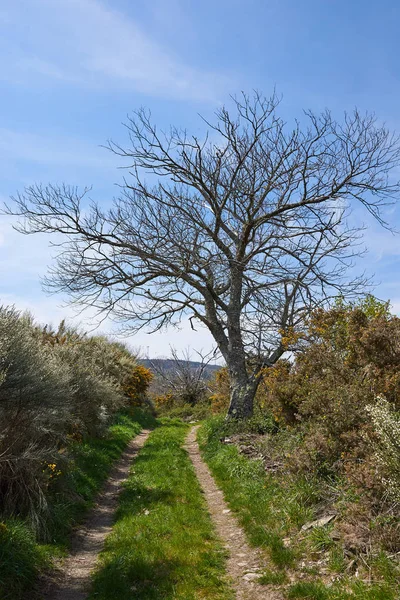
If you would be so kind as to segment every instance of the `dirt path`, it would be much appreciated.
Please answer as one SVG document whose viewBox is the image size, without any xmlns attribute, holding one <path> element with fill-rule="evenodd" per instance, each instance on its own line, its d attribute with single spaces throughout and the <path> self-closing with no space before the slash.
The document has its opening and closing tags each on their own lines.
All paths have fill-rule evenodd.
<svg viewBox="0 0 400 600">
<path fill-rule="evenodd" d="M 185 445 L 193 464 L 201 486 L 205 495 L 206 502 L 218 535 L 226 547 L 229 553 L 227 564 L 227 571 L 235 591 L 237 600 L 281 600 L 282 596 L 278 593 L 272 592 L 265 587 L 257 583 L 257 579 L 265 566 L 265 561 L 260 552 L 248 545 L 244 532 L 230 512 L 223 497 L 223 493 L 218 488 L 207 466 L 202 459 L 196 439 L 197 425 L 190 430 Z"/>
<path fill-rule="evenodd" d="M 97 500 L 96 506 L 90 514 L 84 525 L 73 538 L 71 555 L 65 561 L 57 581 L 52 583 L 44 596 L 44 600 L 86 600 L 90 583 L 90 575 L 95 566 L 98 554 L 102 550 L 105 538 L 112 531 L 114 512 L 117 506 L 117 502 L 122 483 L 127 479 L 131 463 L 144 444 L 150 432 L 145 429 L 131 441 L 118 462 L 111 472 L 109 478 Z"/>
</svg>

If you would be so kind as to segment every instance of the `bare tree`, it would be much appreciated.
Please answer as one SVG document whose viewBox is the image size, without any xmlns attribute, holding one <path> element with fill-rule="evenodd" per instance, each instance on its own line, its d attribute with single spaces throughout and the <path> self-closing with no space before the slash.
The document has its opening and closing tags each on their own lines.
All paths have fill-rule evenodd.
<svg viewBox="0 0 400 600">
<path fill-rule="evenodd" d="M 173 396 L 182 402 L 194 405 L 206 398 L 207 394 L 210 390 L 207 384 L 207 370 L 211 362 L 215 359 L 216 355 L 215 351 L 211 351 L 206 354 L 196 350 L 197 360 L 193 361 L 189 349 L 184 350 L 180 356 L 177 350 L 171 346 L 171 358 L 163 360 L 150 360 L 151 369 L 161 381 L 164 389 L 173 394 Z"/>
<path fill-rule="evenodd" d="M 92 306 L 125 322 L 134 331 L 146 326 L 150 332 L 179 322 L 185 314 L 207 326 L 226 362 L 232 387 L 229 415 L 238 418 L 250 416 L 262 368 L 275 363 L 286 350 L 287 332 L 299 325 L 306 314 L 332 296 L 354 294 L 363 282 L 362 277 L 350 280 L 348 268 L 356 254 L 360 228 L 349 226 L 348 210 L 358 203 L 383 224 L 381 207 L 398 198 L 400 183 L 391 179 L 391 170 L 399 165 L 400 149 L 399 140 L 369 114 L 362 115 L 356 110 L 337 122 L 327 110 L 318 116 L 307 110 L 301 123 L 290 129 L 277 113 L 279 102 L 276 96 L 267 99 L 257 94 L 233 99 L 233 111 L 219 109 L 214 123 L 207 122 L 210 134 L 203 140 L 175 128 L 164 134 L 157 129 L 146 110 L 139 110 L 127 123 L 131 144 L 126 148 L 109 141 L 111 151 L 129 161 L 129 173 L 113 206 L 107 210 L 93 202 L 84 211 L 81 204 L 87 192 L 64 186 L 31 186 L 15 198 L 10 213 L 24 217 L 18 228 L 25 233 L 44 232 L 64 235 L 64 242 L 46 283 L 50 289 L 68 292 L 75 302 Z M 146 173 L 154 183 L 145 182 Z"/>
</svg>

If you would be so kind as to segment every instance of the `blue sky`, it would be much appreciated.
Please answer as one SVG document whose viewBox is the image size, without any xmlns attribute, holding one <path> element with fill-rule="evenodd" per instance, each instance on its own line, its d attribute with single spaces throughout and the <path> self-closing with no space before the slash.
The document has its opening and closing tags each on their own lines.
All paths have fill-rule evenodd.
<svg viewBox="0 0 400 600">
<path fill-rule="evenodd" d="M 121 178 L 117 160 L 100 146 L 110 137 L 122 143 L 127 139 L 122 123 L 128 113 L 142 105 L 150 108 L 157 123 L 182 125 L 197 133 L 203 129 L 197 113 L 208 116 L 234 92 L 256 88 L 268 95 L 275 86 L 283 95 L 282 112 L 289 121 L 300 114 L 303 108 L 319 110 L 329 107 L 337 115 L 356 106 L 373 111 L 391 128 L 400 130 L 400 76 L 398 24 L 400 20 L 400 4 L 394 0 L 378 2 L 354 0 L 204 0 L 200 2 L 177 0 L 21 0 L 0 1 L 0 199 L 5 199 L 31 182 L 63 182 L 93 186 L 92 197 L 106 203 L 116 192 L 115 185 Z M 22 236 L 11 229 L 11 219 L 0 216 L 0 302 L 31 310 L 41 321 L 56 323 L 64 315 L 76 320 L 70 308 L 61 307 L 63 298 L 45 296 L 39 281 L 52 257 L 47 238 Z M 392 300 L 395 311 L 400 313 L 400 239 L 371 223 L 365 240 L 370 252 L 359 267 L 375 274 L 377 296 Z M 168 346 L 208 348 L 211 340 L 205 330 L 194 334 L 184 322 L 182 331 L 150 336 L 142 333 L 130 341 L 155 355 L 168 354 Z M 400 228 L 400 211 L 393 207 L 387 217 Z M 92 315 L 88 314 L 85 322 L 92 322 Z"/>
</svg>

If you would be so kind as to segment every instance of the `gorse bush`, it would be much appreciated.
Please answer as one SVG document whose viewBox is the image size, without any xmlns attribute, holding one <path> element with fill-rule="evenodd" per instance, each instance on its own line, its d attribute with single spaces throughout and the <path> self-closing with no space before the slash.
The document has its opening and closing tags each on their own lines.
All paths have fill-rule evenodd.
<svg viewBox="0 0 400 600">
<path fill-rule="evenodd" d="M 314 311 L 302 331 L 289 335 L 292 354 L 291 360 L 280 360 L 272 367 L 266 368 L 256 398 L 255 419 L 236 425 L 236 434 L 265 433 L 255 451 L 262 452 L 267 466 L 290 478 L 316 478 L 319 488 L 327 490 L 326 504 L 344 517 L 337 524 L 347 547 L 382 549 L 393 553 L 400 550 L 399 506 L 400 476 L 400 318 L 391 314 L 388 305 L 370 296 L 356 303 L 347 304 L 340 300 L 330 309 Z M 224 412 L 229 400 L 229 378 L 226 370 L 221 370 L 212 381 L 212 406 L 215 412 Z M 220 438 L 231 433 L 226 424 L 221 422 Z M 247 442 L 239 439 L 239 445 Z"/>
<path fill-rule="evenodd" d="M 395 406 L 400 407 L 400 319 L 389 314 L 388 306 L 369 297 L 364 301 L 355 305 L 346 305 L 341 301 L 330 310 L 318 310 L 310 318 L 303 342 L 296 354 L 294 362 L 280 361 L 274 367 L 267 369 L 260 391 L 260 402 L 264 409 L 272 411 L 278 420 L 289 425 L 302 426 L 305 435 L 309 440 L 310 456 L 333 463 L 342 458 L 344 452 L 360 459 L 368 449 L 364 434 L 370 427 L 370 418 L 366 410 L 366 405 L 374 405 L 379 394 L 383 394 Z"/>
<path fill-rule="evenodd" d="M 68 448 L 69 440 L 81 441 L 87 435 L 100 437 L 115 412 L 132 401 L 132 391 L 125 393 L 125 386 L 135 372 L 142 397 L 151 375 L 141 371 L 138 376 L 136 360 L 123 345 L 107 341 L 104 337 L 89 337 L 62 324 L 57 331 L 37 326 L 29 315 L 22 315 L 13 308 L 2 307 L 0 311 L 0 514 L 7 516 L 18 515 L 24 517 L 38 531 L 44 531 L 48 506 L 48 497 L 57 480 L 68 468 L 69 459 Z"/>
</svg>

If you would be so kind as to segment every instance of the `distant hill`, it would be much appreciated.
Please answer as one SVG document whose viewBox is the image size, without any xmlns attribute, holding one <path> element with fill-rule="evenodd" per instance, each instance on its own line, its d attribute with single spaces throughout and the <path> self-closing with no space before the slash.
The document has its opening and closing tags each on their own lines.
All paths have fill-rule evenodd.
<svg viewBox="0 0 400 600">
<path fill-rule="evenodd" d="M 171 359 L 142 359 L 138 362 L 144 366 L 151 369 L 153 364 L 161 368 L 166 371 L 175 369 L 176 364 L 175 360 Z M 206 378 L 210 378 L 213 374 L 222 368 L 222 365 L 208 364 L 205 368 L 204 373 Z M 188 361 L 191 368 L 196 369 L 200 367 L 202 363 L 195 361 Z"/>
</svg>

